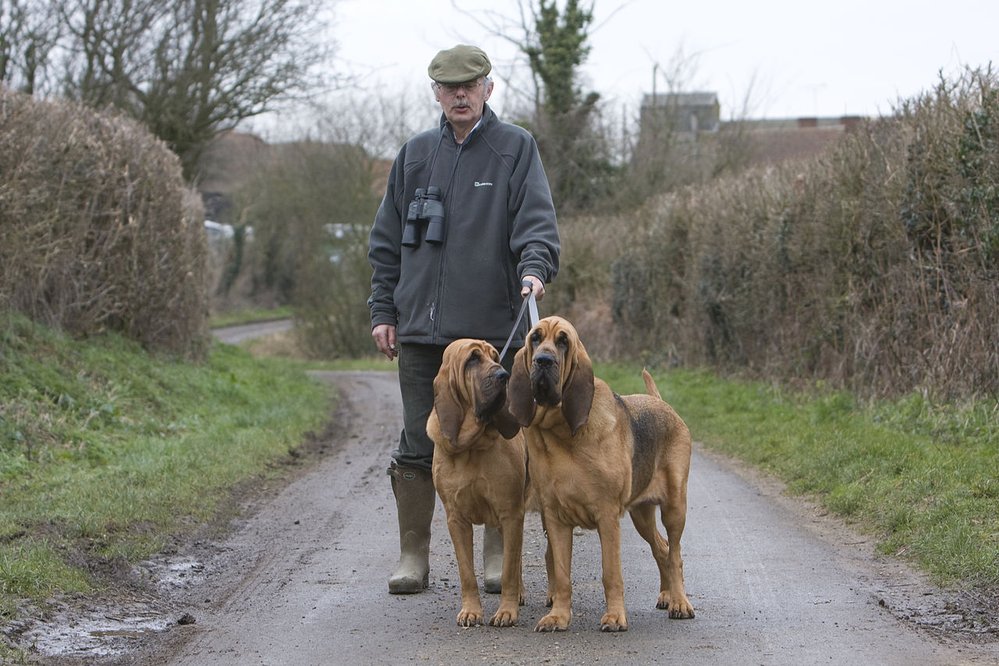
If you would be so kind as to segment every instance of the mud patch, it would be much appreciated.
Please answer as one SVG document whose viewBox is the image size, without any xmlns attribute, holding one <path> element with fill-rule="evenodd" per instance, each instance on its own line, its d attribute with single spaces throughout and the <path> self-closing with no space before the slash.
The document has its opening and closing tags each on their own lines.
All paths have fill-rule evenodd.
<svg viewBox="0 0 999 666">
<path fill-rule="evenodd" d="M 877 603 L 900 619 L 951 638 L 963 637 L 994 641 L 999 635 L 999 596 L 980 592 L 935 590 L 926 585 L 921 591 L 913 590 L 901 593 L 896 590 L 877 597 Z"/>
<path fill-rule="evenodd" d="M 154 601 L 150 603 L 140 601 L 123 604 L 119 600 L 112 605 L 103 605 L 80 609 L 64 603 L 54 603 L 58 609 L 45 620 L 35 620 L 30 628 L 24 630 L 17 642 L 20 647 L 34 655 L 50 658 L 76 658 L 89 660 L 113 657 L 131 651 L 150 633 L 163 631 L 176 622 Z"/>
<path fill-rule="evenodd" d="M 49 600 L 44 609 L 26 609 L 20 614 L 24 619 L 6 626 L 3 632 L 12 643 L 32 656 L 41 658 L 50 663 L 68 663 L 106 661 L 133 652 L 153 636 L 179 625 L 194 624 L 198 619 L 177 600 L 184 596 L 184 592 L 203 583 L 209 568 L 200 559 L 190 555 L 160 555 L 135 566 L 127 577 L 132 581 L 141 581 L 142 585 L 130 585 L 96 597 L 63 597 Z"/>
<path fill-rule="evenodd" d="M 136 568 L 141 571 L 153 582 L 158 590 L 166 592 L 179 589 L 186 589 L 203 580 L 206 572 L 206 565 L 198 559 L 191 556 L 181 555 L 174 556 L 160 556 L 142 563 Z"/>
</svg>

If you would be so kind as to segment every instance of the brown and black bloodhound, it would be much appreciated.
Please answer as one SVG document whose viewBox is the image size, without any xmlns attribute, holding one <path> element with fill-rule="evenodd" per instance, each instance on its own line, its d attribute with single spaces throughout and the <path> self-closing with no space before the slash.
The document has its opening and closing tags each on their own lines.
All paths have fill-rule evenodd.
<svg viewBox="0 0 999 666">
<path fill-rule="evenodd" d="M 462 339 L 451 343 L 444 352 L 442 365 L 434 381 L 434 407 L 427 422 L 427 433 L 435 444 L 432 469 L 434 486 L 443 503 L 459 569 L 462 603 L 457 619 L 458 625 L 469 626 L 482 624 L 483 612 L 473 565 L 473 524 L 483 524 L 498 528 L 503 538 L 503 561 L 500 605 L 489 624 L 504 627 L 516 624 L 522 599 L 522 549 L 527 483 L 527 455 L 525 439 L 519 426 L 510 414 L 506 404 L 508 373 L 499 363 L 496 348 L 482 340 Z"/>
<path fill-rule="evenodd" d="M 600 622 L 603 631 L 626 631 L 627 627 L 620 549 L 620 518 L 627 510 L 639 534 L 649 543 L 661 576 L 657 607 L 668 610 L 670 618 L 693 618 L 695 612 L 685 593 L 680 542 L 685 525 L 687 484 L 691 453 L 691 436 L 683 420 L 661 397 L 650 374 L 643 370 L 647 394 L 619 396 L 593 374 L 590 360 L 572 324 L 561 317 L 549 317 L 540 321 L 529 333 L 525 346 L 517 354 L 508 388 L 510 411 L 525 429 L 529 456 L 529 475 L 532 489 L 537 495 L 548 540 L 546 558 L 550 612 L 537 623 L 536 631 L 566 631 L 571 619 L 571 559 L 574 526 L 599 531 L 606 610 Z M 656 506 L 660 511 L 669 541 L 663 538 L 656 524 Z"/>
</svg>

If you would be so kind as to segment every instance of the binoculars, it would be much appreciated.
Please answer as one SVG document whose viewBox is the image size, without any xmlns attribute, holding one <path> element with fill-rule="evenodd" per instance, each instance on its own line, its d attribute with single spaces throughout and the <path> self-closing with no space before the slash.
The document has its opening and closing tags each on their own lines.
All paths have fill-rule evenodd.
<svg viewBox="0 0 999 666">
<path fill-rule="evenodd" d="M 409 205 L 406 223 L 403 232 L 402 245 L 408 247 L 415 248 L 420 245 L 420 234 L 423 222 L 426 222 L 425 240 L 430 244 L 439 245 L 444 241 L 444 209 L 441 188 L 430 185 L 427 189 L 417 188 L 414 199 Z"/>
</svg>

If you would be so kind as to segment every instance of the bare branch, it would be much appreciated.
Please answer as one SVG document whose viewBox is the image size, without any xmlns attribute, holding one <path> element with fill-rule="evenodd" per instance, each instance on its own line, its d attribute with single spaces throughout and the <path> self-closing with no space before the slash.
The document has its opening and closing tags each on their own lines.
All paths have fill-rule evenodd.
<svg viewBox="0 0 999 666">
<path fill-rule="evenodd" d="M 246 119 L 273 110 L 291 100 L 318 95 L 328 90 L 334 80 L 327 76 L 333 45 L 321 42 L 323 0 L 178 0 L 170 4 L 157 0 L 63 0 L 61 17 L 68 30 L 65 51 L 73 56 L 65 62 L 65 88 L 68 95 L 94 106 L 112 105 L 143 121 L 181 156 L 187 178 L 194 177 L 202 149 L 214 136 Z"/>
</svg>

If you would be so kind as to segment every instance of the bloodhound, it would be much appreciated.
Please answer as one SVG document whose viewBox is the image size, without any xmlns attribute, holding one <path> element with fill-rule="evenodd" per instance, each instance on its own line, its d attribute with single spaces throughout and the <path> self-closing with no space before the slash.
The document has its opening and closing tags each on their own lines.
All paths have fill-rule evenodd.
<svg viewBox="0 0 999 666">
<path fill-rule="evenodd" d="M 628 510 L 639 534 L 649 543 L 659 570 L 661 584 L 656 607 L 668 610 L 670 618 L 693 618 L 695 612 L 685 593 L 680 544 L 686 516 L 686 492 L 691 453 L 691 437 L 683 420 L 661 397 L 651 375 L 643 370 L 647 394 L 619 396 L 593 374 L 590 360 L 572 324 L 561 317 L 547 317 L 530 330 L 526 344 L 516 355 L 508 390 L 510 412 L 525 429 L 529 456 L 529 478 L 540 505 L 548 542 L 546 558 L 550 612 L 539 620 L 535 631 L 566 631 L 571 619 L 571 564 L 573 528 L 597 529 L 600 538 L 606 611 L 600 622 L 602 631 L 627 631 L 620 549 L 620 517 Z M 657 505 L 668 536 L 668 543 L 655 525 Z"/>
<path fill-rule="evenodd" d="M 462 626 L 479 625 L 483 620 L 483 612 L 473 565 L 473 524 L 486 524 L 499 529 L 503 540 L 503 559 L 500 606 L 489 624 L 504 627 L 516 625 L 522 596 L 522 548 L 527 482 L 527 452 L 524 437 L 506 405 L 508 373 L 499 363 L 496 348 L 482 340 L 462 339 L 451 343 L 444 351 L 442 365 L 434 381 L 434 406 L 427 423 L 427 433 L 435 444 L 432 469 L 433 482 L 443 504 L 459 570 L 462 603 L 456 622 Z"/>
</svg>

